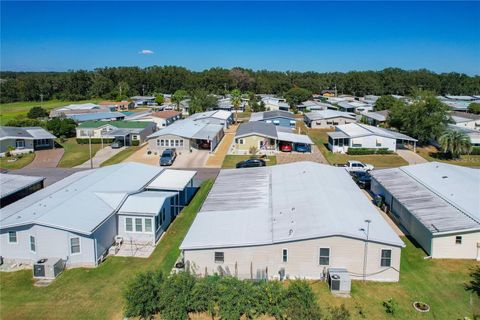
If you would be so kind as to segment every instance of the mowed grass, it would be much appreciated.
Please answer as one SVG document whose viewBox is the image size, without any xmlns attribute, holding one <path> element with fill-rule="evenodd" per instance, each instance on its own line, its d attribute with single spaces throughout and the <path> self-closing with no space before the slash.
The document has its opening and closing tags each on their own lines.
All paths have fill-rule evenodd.
<svg viewBox="0 0 480 320">
<path fill-rule="evenodd" d="M 58 167 L 67 168 L 71 168 L 81 164 L 85 162 L 90 159 L 89 144 L 78 144 L 75 138 L 69 138 L 64 142 L 56 141 L 64 148 L 64 154 L 59 162 Z M 92 158 L 96 153 L 97 151 L 101 149 L 101 144 L 92 144 Z"/>
<path fill-rule="evenodd" d="M 23 154 L 20 159 L 18 156 L 6 157 L 1 157 L 0 160 L 0 168 L 5 169 L 11 170 L 20 169 L 31 163 L 34 159 L 35 157 L 35 153 L 26 153 L 28 154 Z M 8 160 L 14 160 L 12 159 L 18 159 L 15 161 L 11 162 Z"/>
<path fill-rule="evenodd" d="M 401 157 L 395 154 L 383 155 L 351 155 L 336 153 L 331 152 L 325 145 L 328 141 L 328 137 L 327 133 L 332 130 L 314 129 L 309 129 L 308 134 L 312 140 L 318 147 L 327 160 L 331 164 L 340 164 L 345 163 L 349 160 L 355 160 L 370 164 L 378 168 L 387 167 L 397 167 L 401 166 L 408 165 L 408 162 Z"/>
<path fill-rule="evenodd" d="M 455 165 L 465 166 L 472 167 L 480 167 L 480 155 L 461 155 L 459 159 L 453 160 L 448 160 L 442 159 L 438 157 L 438 152 L 435 147 L 431 146 L 417 148 L 417 153 L 424 158 L 429 161 L 434 161 L 443 162 Z"/>
<path fill-rule="evenodd" d="M 53 100 L 41 102 L 19 102 L 0 104 L 0 125 L 4 125 L 10 120 L 18 118 L 25 118 L 28 112 L 32 107 L 37 106 L 41 106 L 49 111 L 55 108 L 71 104 L 90 103 L 88 102 L 95 103 L 99 101 L 98 99 L 94 100 L 74 101 Z"/>
<path fill-rule="evenodd" d="M 128 147 L 100 164 L 101 167 L 120 163 L 122 162 L 133 154 L 141 148 L 140 146 L 130 146 L 132 147 Z"/>
<path fill-rule="evenodd" d="M 160 270 L 169 273 L 180 253 L 179 247 L 202 204 L 213 184 L 213 180 L 206 180 L 190 203 L 175 220 L 160 241 L 152 255 L 148 259 L 125 257 L 110 257 L 98 267 L 93 269 L 86 269 L 82 268 L 67 270 L 56 279 L 50 286 L 42 288 L 33 286 L 32 272 L 27 270 L 10 273 L 0 273 L 0 311 L 2 319 L 123 319 L 123 300 L 122 293 L 127 283 L 135 274 L 148 270 Z"/>
<path fill-rule="evenodd" d="M 250 159 L 252 157 L 249 155 L 226 155 L 224 161 L 222 165 L 222 168 L 235 168 L 237 163 L 244 160 Z M 276 163 L 276 157 L 274 156 L 268 156 L 266 159 L 262 158 L 266 161 L 266 165 L 268 166 L 275 165 Z"/>
<path fill-rule="evenodd" d="M 448 320 L 463 319 L 467 316 L 471 318 L 474 313 L 480 312 L 480 301 L 464 289 L 464 285 L 469 279 L 468 273 L 473 266 L 478 265 L 478 262 L 467 260 L 431 260 L 425 259 L 426 255 L 422 249 L 416 246 L 407 238 L 402 238 L 406 245 L 401 254 L 401 264 L 400 281 L 396 283 L 389 283 L 353 281 L 352 286 L 351 298 L 339 298 L 330 294 L 326 283 L 318 281 L 312 284 L 321 306 L 332 305 L 339 306 L 343 303 L 351 314 L 353 319 L 443 319 Z M 383 302 L 391 298 L 397 303 L 396 312 L 393 316 L 386 314 Z M 420 301 L 430 305 L 431 311 L 425 314 L 415 311 L 412 305 L 416 301 Z"/>
</svg>

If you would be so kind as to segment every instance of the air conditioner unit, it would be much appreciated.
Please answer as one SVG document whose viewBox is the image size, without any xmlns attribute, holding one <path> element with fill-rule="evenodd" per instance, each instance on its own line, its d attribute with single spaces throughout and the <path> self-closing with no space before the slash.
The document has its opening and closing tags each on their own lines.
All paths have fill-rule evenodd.
<svg viewBox="0 0 480 320">
<path fill-rule="evenodd" d="M 328 268 L 328 281 L 330 288 L 331 292 L 337 294 L 349 294 L 351 289 L 351 281 L 349 275 L 348 270 L 344 268 Z"/>
<path fill-rule="evenodd" d="M 62 259 L 58 258 L 43 258 L 36 262 L 33 266 L 33 274 L 34 278 L 47 279 L 54 279 L 63 271 L 65 267 L 65 263 Z"/>
</svg>

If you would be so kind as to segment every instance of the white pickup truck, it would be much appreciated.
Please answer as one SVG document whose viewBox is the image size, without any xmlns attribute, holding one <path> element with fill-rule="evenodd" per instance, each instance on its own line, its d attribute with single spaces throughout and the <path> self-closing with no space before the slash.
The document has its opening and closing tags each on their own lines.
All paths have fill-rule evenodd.
<svg viewBox="0 0 480 320">
<path fill-rule="evenodd" d="M 365 164 L 359 161 L 350 160 L 344 165 L 343 165 L 347 171 L 351 173 L 354 172 L 363 171 L 361 172 L 366 172 L 374 169 L 374 166 L 370 164 Z"/>
</svg>

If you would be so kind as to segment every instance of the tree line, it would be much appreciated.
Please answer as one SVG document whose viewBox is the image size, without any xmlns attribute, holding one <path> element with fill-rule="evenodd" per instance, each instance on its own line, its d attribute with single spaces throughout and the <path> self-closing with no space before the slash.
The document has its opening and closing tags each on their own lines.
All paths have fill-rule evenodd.
<svg viewBox="0 0 480 320">
<path fill-rule="evenodd" d="M 431 91 L 437 94 L 466 95 L 480 94 L 480 76 L 470 76 L 455 72 L 438 74 L 424 69 L 408 71 L 396 68 L 389 68 L 379 71 L 361 71 L 320 73 L 316 72 L 284 72 L 261 70 L 256 71 L 242 68 L 227 69 L 223 68 L 213 68 L 198 72 L 177 66 L 153 66 L 145 68 L 131 67 L 111 67 L 99 68 L 92 71 L 81 70 L 62 72 L 16 72 L 6 71 L 0 72 L 0 103 L 20 101 L 35 101 L 55 99 L 68 100 L 82 100 L 94 98 L 115 99 L 123 99 L 136 95 L 153 95 L 157 93 L 173 93 L 178 90 L 184 90 L 190 93 L 200 89 L 212 94 L 222 94 L 237 89 L 243 92 L 282 94 L 293 88 L 299 87 L 318 94 L 323 90 L 332 90 L 336 88 L 339 94 L 349 94 L 360 96 L 369 94 L 380 95 L 392 94 L 407 95 L 419 89 Z"/>
</svg>

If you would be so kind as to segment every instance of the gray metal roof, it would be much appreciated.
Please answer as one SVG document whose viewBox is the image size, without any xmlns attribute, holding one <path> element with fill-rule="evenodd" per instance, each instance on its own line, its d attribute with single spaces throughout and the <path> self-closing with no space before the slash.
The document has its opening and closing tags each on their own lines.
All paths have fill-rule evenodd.
<svg viewBox="0 0 480 320">
<path fill-rule="evenodd" d="M 365 234 L 359 229 L 365 227 L 365 219 L 371 219 L 370 236 L 371 241 L 396 246 L 404 246 L 404 244 L 354 182 L 344 169 L 311 162 L 298 162 L 276 166 L 257 168 L 222 170 L 182 244 L 180 249 L 196 249 L 262 245 L 333 236 L 341 236 L 365 240 Z"/>
<path fill-rule="evenodd" d="M 236 137 L 242 137 L 254 134 L 256 133 L 260 135 L 270 137 L 276 139 L 277 137 L 276 125 L 263 122 L 253 121 L 254 122 L 241 123 L 236 132 Z"/>
<path fill-rule="evenodd" d="M 95 120 L 112 119 L 123 119 L 126 117 L 125 114 L 118 112 L 98 112 L 94 113 L 76 114 L 67 115 L 66 117 L 78 122 L 91 121 Z"/>
<path fill-rule="evenodd" d="M 20 175 L 12 174 L 6 174 L 0 173 L 0 198 L 3 198 L 9 195 L 31 186 L 46 179 L 43 177 L 37 177 Z"/>
<path fill-rule="evenodd" d="M 207 139 L 207 136 L 213 137 L 217 134 L 222 130 L 223 130 L 223 126 L 218 124 L 209 124 L 208 122 L 200 121 L 194 121 L 188 118 L 187 119 L 175 121 L 174 123 L 162 129 L 157 131 L 148 137 L 148 139 L 155 138 L 166 135 L 173 135 L 183 137 L 189 139 L 197 138 L 198 139 Z"/>
<path fill-rule="evenodd" d="M 291 120 L 295 120 L 295 117 L 293 113 L 286 111 L 278 110 L 274 110 L 276 111 L 268 111 L 253 113 L 250 118 L 250 121 L 259 121 L 277 118 L 286 118 Z"/>
<path fill-rule="evenodd" d="M 313 121 L 316 120 L 320 120 L 333 118 L 337 118 L 341 117 L 351 119 L 355 119 L 355 115 L 354 115 L 350 113 L 327 109 L 327 110 L 316 111 L 305 113 L 305 116 L 309 119 Z"/>
<path fill-rule="evenodd" d="M 350 138 L 354 138 L 373 135 L 394 139 L 401 140 L 412 141 L 416 141 L 418 140 L 408 136 L 401 133 L 383 128 L 368 125 L 357 123 L 350 123 L 348 124 L 340 125 L 336 126 L 336 131 L 340 131 L 347 135 Z"/>
<path fill-rule="evenodd" d="M 46 130 L 40 127 L 14 127 L 0 126 L 0 140 L 7 139 L 55 139 L 56 137 Z"/>
<path fill-rule="evenodd" d="M 372 112 L 362 112 L 361 114 L 366 117 L 369 118 L 379 121 L 386 121 L 389 111 L 387 110 L 382 110 L 384 111 Z"/>
<path fill-rule="evenodd" d="M 480 170 L 436 162 L 426 163 L 398 168 L 372 171 L 372 176 L 425 226 L 433 234 L 473 230 L 480 230 Z"/>
</svg>

